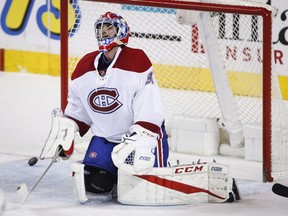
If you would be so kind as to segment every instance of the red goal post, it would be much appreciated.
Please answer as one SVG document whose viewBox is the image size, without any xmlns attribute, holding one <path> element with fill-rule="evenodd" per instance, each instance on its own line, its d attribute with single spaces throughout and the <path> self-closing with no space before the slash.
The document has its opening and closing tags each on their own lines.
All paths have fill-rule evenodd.
<svg viewBox="0 0 288 216">
<path fill-rule="evenodd" d="M 272 136 L 272 63 L 272 11 L 260 5 L 252 4 L 209 3 L 196 1 L 156 0 L 133 0 L 71 1 L 61 1 L 61 108 L 64 109 L 67 102 L 67 96 L 69 77 L 76 63 L 74 62 L 71 70 L 70 66 L 72 61 L 77 61 L 85 52 L 72 55 L 78 55 L 75 60 L 71 60 L 70 52 L 74 49 L 70 47 L 69 40 L 75 40 L 73 46 L 78 43 L 80 49 L 87 52 L 86 48 L 76 39 L 81 29 L 85 24 L 75 22 L 73 25 L 67 21 L 71 19 L 70 8 L 78 12 L 85 8 L 81 4 L 89 4 L 87 8 L 96 5 L 95 9 L 89 15 L 93 16 L 94 22 L 104 10 L 113 10 L 113 7 L 117 5 L 122 7 L 122 11 L 118 11 L 128 23 L 132 23 L 130 40 L 128 45 L 140 46 L 147 53 L 155 67 L 155 74 L 161 88 L 166 89 L 180 90 L 175 93 L 173 92 L 168 100 L 175 98 L 175 94 L 184 100 L 184 96 L 188 95 L 186 99 L 188 103 L 182 107 L 178 107 L 179 101 L 173 106 L 171 101 L 163 102 L 172 106 L 166 109 L 172 112 L 171 116 L 199 116 L 207 118 L 220 118 L 224 115 L 220 107 L 217 111 L 207 111 L 207 117 L 200 113 L 191 114 L 190 111 L 197 108 L 192 106 L 185 110 L 189 101 L 193 96 L 186 94 L 191 91 L 212 94 L 216 94 L 216 103 L 217 101 L 217 94 L 221 95 L 213 85 L 213 81 L 203 84 L 199 84 L 207 79 L 211 79 L 207 71 L 209 63 L 204 63 L 195 67 L 194 65 L 202 61 L 200 59 L 202 54 L 208 53 L 207 49 L 201 46 L 202 41 L 198 34 L 201 30 L 197 26 L 193 24 L 185 26 L 176 22 L 164 23 L 165 18 L 171 20 L 171 12 L 175 17 L 177 10 L 200 11 L 204 13 L 209 13 L 212 19 L 217 19 L 216 27 L 218 32 L 217 38 L 221 41 L 233 41 L 235 38 L 235 44 L 224 46 L 225 52 L 223 58 L 224 63 L 226 66 L 226 59 L 230 73 L 227 72 L 234 97 L 238 97 L 241 99 L 235 99 L 240 112 L 238 121 L 252 123 L 244 117 L 251 112 L 258 116 L 260 120 L 253 122 L 261 125 L 262 130 L 263 150 L 263 181 L 273 181 L 274 174 L 273 173 L 272 149 L 273 145 Z M 242 41 L 238 27 L 242 29 L 245 22 L 235 21 L 240 15 L 249 16 L 249 19 L 255 22 L 254 28 L 256 33 L 250 33 L 249 37 L 255 37 L 246 41 Z M 227 25 L 221 17 L 222 14 L 226 14 L 232 17 L 234 23 L 229 26 L 233 28 L 234 33 L 229 29 L 221 30 L 230 32 L 232 38 L 226 38 L 220 35 L 219 25 Z M 238 65 L 235 55 L 238 54 L 236 48 L 245 42 L 249 43 L 241 48 L 243 62 Z M 149 16 L 154 13 L 160 24 L 156 20 L 144 21 L 140 20 L 141 17 L 135 17 L 138 13 L 142 13 L 142 17 Z M 262 100 L 257 103 L 258 110 L 252 110 L 255 105 L 251 105 L 251 110 L 245 110 L 255 98 Z M 146 26 L 142 32 L 140 27 L 136 30 L 132 29 L 136 24 L 137 18 L 139 23 L 143 22 Z M 191 82 L 191 76 L 193 79 L 197 76 L 203 76 L 199 81 L 194 81 L 193 85 L 197 82 L 197 86 L 192 87 L 186 83 Z M 288 173 L 288 166 L 285 170 L 276 170 L 280 177 Z M 155 26 L 160 29 L 159 32 L 149 32 L 146 27 L 150 24 L 150 30 Z M 242 75 L 245 78 L 239 83 L 231 83 L 231 79 L 242 79 Z M 165 48 L 163 51 L 160 47 L 156 47 L 157 43 L 164 43 L 165 40 Z M 245 72 L 257 71 L 257 75 L 247 76 Z M 169 61 L 171 62 L 179 57 L 183 63 L 172 62 L 169 66 Z M 173 25 L 173 38 L 169 33 L 169 26 Z M 255 49 L 255 53 L 251 51 L 250 44 L 256 44 Z M 143 40 L 150 40 L 148 42 L 153 44 L 151 49 Z M 248 90 L 254 88 L 253 83 L 259 88 L 250 93 Z M 243 97 L 253 98 L 247 102 L 242 102 Z M 186 45 L 191 47 L 182 54 L 179 52 L 186 48 Z M 196 56 L 196 61 L 192 64 L 188 61 L 194 57 Z M 90 43 L 95 45 L 93 49 L 97 49 L 96 39 Z M 182 43 L 178 43 L 177 40 L 186 41 L 185 48 Z M 79 14 L 83 17 L 81 22 L 86 22 L 87 17 L 84 20 L 84 14 Z M 174 30 L 180 27 L 183 33 L 174 31 Z M 166 49 L 170 39 L 171 50 Z M 94 33 L 93 24 L 88 31 Z M 250 79 L 257 76 L 255 80 L 247 84 Z M 207 103 L 200 100 L 196 103 L 202 104 Z M 167 56 L 167 52 L 170 52 L 173 57 Z M 174 84 L 174 79 L 177 75 L 177 82 Z M 153 53 L 153 49 L 157 50 L 158 54 Z M 175 109 L 184 110 L 178 113 Z M 72 3 L 78 4 L 75 6 L 71 7 Z M 209 107 L 213 104 L 208 104 L 204 107 Z M 87 40 L 83 35 L 82 41 Z M 75 20 L 79 19 L 76 14 L 75 15 Z M 72 26 L 75 26 L 79 24 L 74 30 Z M 203 99 L 203 95 L 197 96 Z M 233 86 L 238 89 L 234 91 Z M 101 8 L 98 12 L 96 8 Z M 184 55 L 188 59 L 183 59 Z M 262 106 L 262 111 L 258 108 Z M 277 160 L 276 163 L 282 163 Z M 262 82 L 259 84 L 254 82 Z"/>
</svg>

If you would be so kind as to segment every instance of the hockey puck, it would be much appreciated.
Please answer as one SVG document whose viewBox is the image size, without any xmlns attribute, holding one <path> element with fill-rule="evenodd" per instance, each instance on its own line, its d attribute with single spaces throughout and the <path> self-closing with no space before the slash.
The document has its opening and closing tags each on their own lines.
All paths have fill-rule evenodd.
<svg viewBox="0 0 288 216">
<path fill-rule="evenodd" d="M 37 157 L 33 157 L 29 159 L 28 163 L 30 166 L 34 166 L 38 161 Z"/>
</svg>

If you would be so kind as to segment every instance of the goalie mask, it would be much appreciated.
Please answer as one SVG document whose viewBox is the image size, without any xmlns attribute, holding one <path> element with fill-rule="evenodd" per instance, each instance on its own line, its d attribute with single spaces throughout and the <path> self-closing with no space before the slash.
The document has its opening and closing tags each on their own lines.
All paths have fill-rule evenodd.
<svg viewBox="0 0 288 216">
<path fill-rule="evenodd" d="M 128 42 L 130 30 L 128 25 L 124 19 L 119 15 L 111 12 L 108 12 L 103 15 L 101 15 L 94 25 L 96 37 L 98 42 L 99 50 L 99 51 L 103 52 L 111 50 L 114 46 L 121 45 L 126 45 Z"/>
</svg>

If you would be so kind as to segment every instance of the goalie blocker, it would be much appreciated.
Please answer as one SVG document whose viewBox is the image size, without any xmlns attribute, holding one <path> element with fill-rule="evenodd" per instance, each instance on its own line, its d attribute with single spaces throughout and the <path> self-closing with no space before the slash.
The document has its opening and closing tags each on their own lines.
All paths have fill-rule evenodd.
<svg viewBox="0 0 288 216">
<path fill-rule="evenodd" d="M 136 205 L 175 205 L 196 203 L 211 202 L 219 203 L 236 201 L 240 199 L 239 193 L 234 179 L 230 178 L 228 173 L 229 169 L 228 166 L 216 163 L 209 163 L 205 164 L 201 164 L 181 165 L 173 167 L 159 168 L 154 168 L 144 175 L 132 174 L 121 169 L 118 169 L 118 182 L 117 189 L 118 201 L 123 204 Z M 83 203 L 88 200 L 83 179 L 83 172 L 84 168 L 83 164 L 77 163 L 72 164 L 74 192 L 79 201 Z M 111 193 L 107 193 L 108 200 L 112 198 Z M 93 198 L 89 197 L 89 199 L 96 199 L 97 195 Z"/>
</svg>

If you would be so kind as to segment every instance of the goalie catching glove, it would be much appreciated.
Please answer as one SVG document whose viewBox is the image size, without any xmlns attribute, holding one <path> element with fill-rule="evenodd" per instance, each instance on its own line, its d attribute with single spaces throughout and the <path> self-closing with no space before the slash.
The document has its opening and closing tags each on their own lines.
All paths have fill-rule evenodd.
<svg viewBox="0 0 288 216">
<path fill-rule="evenodd" d="M 75 133 L 79 130 L 78 126 L 75 121 L 69 118 L 65 117 L 61 109 L 57 108 L 52 111 L 52 123 L 50 132 L 40 155 L 41 159 L 54 157 L 56 153 L 59 148 L 62 148 L 62 152 L 60 153 L 60 157 L 65 158 L 69 157 L 73 152 L 74 146 L 73 142 L 75 135 Z"/>
<path fill-rule="evenodd" d="M 130 129 L 132 135 L 128 136 L 126 135 L 122 137 L 123 141 L 119 144 L 114 147 L 112 153 L 112 159 L 114 163 L 118 168 L 123 170 L 132 174 L 144 174 L 150 171 L 153 167 L 155 162 L 155 158 L 154 151 L 158 141 L 158 134 L 152 132 L 144 128 L 139 125 L 133 125 Z"/>
</svg>

